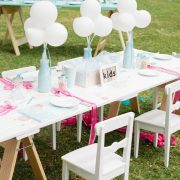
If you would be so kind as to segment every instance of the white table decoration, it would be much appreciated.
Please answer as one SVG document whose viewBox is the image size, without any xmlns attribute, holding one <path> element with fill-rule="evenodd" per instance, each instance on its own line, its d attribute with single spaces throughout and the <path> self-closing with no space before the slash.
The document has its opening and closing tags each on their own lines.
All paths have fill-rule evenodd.
<svg viewBox="0 0 180 180">
<path fill-rule="evenodd" d="M 132 31 L 134 27 L 143 28 L 147 27 L 150 24 L 151 20 L 151 16 L 149 12 L 145 10 L 137 10 L 137 4 L 136 0 L 119 0 L 117 6 L 118 12 L 112 14 L 111 19 L 112 19 L 113 27 L 116 30 L 129 33 L 128 34 L 128 40 L 126 43 L 126 47 L 124 53 L 123 67 L 128 69 L 135 68 L 135 60 L 133 50 L 133 31 Z"/>
<path fill-rule="evenodd" d="M 40 46 L 43 44 L 44 50 L 43 48 L 43 53 L 42 58 L 40 62 L 40 69 L 38 75 L 38 91 L 42 93 L 46 93 L 50 92 L 51 86 L 51 68 L 50 70 L 51 63 L 50 54 L 48 60 L 47 53 L 47 45 L 56 46 L 54 47 L 60 46 L 66 42 L 68 35 L 67 30 L 64 25 L 63 25 L 59 23 L 55 22 L 57 18 L 58 12 L 56 7 L 52 2 L 48 1 L 40 1 L 34 3 L 30 10 L 30 18 L 28 18 L 25 22 L 24 26 L 27 39 L 29 43 L 33 46 Z"/>
<path fill-rule="evenodd" d="M 106 36 L 111 33 L 112 29 L 112 23 L 111 19 L 101 14 L 101 7 L 100 3 L 96 0 L 86 0 L 81 4 L 80 9 L 81 17 L 78 17 L 74 19 L 73 23 L 73 27 L 74 31 L 77 35 L 81 37 L 85 37 L 87 40 L 87 46 L 84 50 L 84 54 L 82 64 L 77 70 L 77 84 L 83 87 L 87 87 L 93 85 L 99 84 L 100 83 L 99 70 L 100 68 L 97 62 L 93 61 L 88 61 L 93 59 L 92 56 L 92 51 L 91 44 L 95 36 L 99 36 L 102 37 Z"/>
</svg>

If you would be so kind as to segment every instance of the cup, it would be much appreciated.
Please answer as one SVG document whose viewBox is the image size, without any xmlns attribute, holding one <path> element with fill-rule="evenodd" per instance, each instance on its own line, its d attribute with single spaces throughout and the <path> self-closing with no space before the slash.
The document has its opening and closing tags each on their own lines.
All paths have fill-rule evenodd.
<svg viewBox="0 0 180 180">
<path fill-rule="evenodd" d="M 58 80 L 59 88 L 63 90 L 67 90 L 67 78 L 64 76 L 66 75 L 62 75 L 58 77 Z"/>
<path fill-rule="evenodd" d="M 136 58 L 136 68 L 139 69 L 146 69 L 150 62 L 149 57 L 148 57 L 144 55 L 138 55 Z"/>
<path fill-rule="evenodd" d="M 74 67 L 71 65 L 63 65 L 63 73 L 67 79 L 67 88 L 71 88 L 74 87 L 75 83 L 76 75 L 76 71 L 75 67 Z"/>
</svg>

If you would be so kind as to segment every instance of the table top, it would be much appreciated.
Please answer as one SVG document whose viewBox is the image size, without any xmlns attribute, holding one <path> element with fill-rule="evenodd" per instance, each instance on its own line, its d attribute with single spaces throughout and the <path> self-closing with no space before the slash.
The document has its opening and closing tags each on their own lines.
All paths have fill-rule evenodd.
<svg viewBox="0 0 180 180">
<path fill-rule="evenodd" d="M 0 6 L 33 6 L 31 5 L 37 1 L 34 0 L 0 0 Z M 80 8 L 81 3 L 76 1 L 62 1 L 58 0 L 54 1 L 52 0 L 58 9 L 59 8 Z M 104 10 L 115 10 L 117 7 L 117 3 L 115 0 L 114 3 L 101 3 L 101 9 Z"/>
<path fill-rule="evenodd" d="M 102 86 L 99 85 L 86 88 L 76 86 L 69 90 L 72 94 L 84 99 L 90 101 L 94 103 L 99 107 L 110 103 L 117 100 L 122 100 L 141 92 L 160 85 L 177 79 L 177 76 L 157 71 L 157 76 L 147 77 L 149 76 L 143 76 L 139 74 L 137 69 L 133 69 L 129 70 L 121 69 L 118 79 L 106 85 Z M 91 107 L 81 104 L 73 108 L 57 108 L 58 117 L 56 117 L 50 120 L 46 121 L 39 122 L 35 120 L 25 117 L 17 111 L 23 107 L 30 106 L 41 104 L 49 104 L 49 99 L 56 96 L 51 93 L 39 93 L 33 89 L 28 91 L 30 96 L 34 98 L 33 102 L 29 104 L 23 102 L 22 104 L 16 104 L 17 108 L 7 114 L 0 117 L 0 142 L 2 142 L 22 135 L 55 123 L 57 122 L 76 115 L 89 111 Z M 172 59 L 168 61 L 158 60 L 152 59 L 152 63 L 153 63 L 157 66 L 165 67 L 180 72 L 180 60 L 176 58 L 172 57 Z M 1 95 L 0 100 L 2 103 L 2 99 L 10 98 L 12 103 L 14 106 L 11 96 L 11 91 L 5 90 L 1 90 Z M 117 57 L 122 61 L 123 57 L 122 53 L 117 53 Z M 74 59 L 62 62 L 62 64 L 64 63 L 73 61 Z"/>
</svg>

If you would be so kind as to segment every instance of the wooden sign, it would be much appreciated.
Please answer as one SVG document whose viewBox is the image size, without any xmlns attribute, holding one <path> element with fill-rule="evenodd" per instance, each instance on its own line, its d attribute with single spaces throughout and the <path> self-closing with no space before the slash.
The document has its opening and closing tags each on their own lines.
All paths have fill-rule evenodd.
<svg viewBox="0 0 180 180">
<path fill-rule="evenodd" d="M 101 85 L 104 85 L 113 81 L 114 80 L 116 80 L 117 76 L 117 64 L 112 64 L 110 65 L 101 67 L 100 70 L 100 79 Z"/>
</svg>

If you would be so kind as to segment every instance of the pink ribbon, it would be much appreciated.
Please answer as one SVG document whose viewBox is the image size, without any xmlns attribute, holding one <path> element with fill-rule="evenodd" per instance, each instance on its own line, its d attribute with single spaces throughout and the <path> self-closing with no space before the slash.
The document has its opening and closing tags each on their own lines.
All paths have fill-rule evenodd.
<svg viewBox="0 0 180 180">
<path fill-rule="evenodd" d="M 93 144 L 95 140 L 96 135 L 95 132 L 95 125 L 98 121 L 98 117 L 96 116 L 98 116 L 97 107 L 95 103 L 85 100 L 79 97 L 73 95 L 69 92 L 64 90 L 54 88 L 53 90 L 52 88 L 52 93 L 55 94 L 64 94 L 62 95 L 73 97 L 81 101 L 81 102 L 88 103 L 86 104 L 91 105 L 92 108 L 91 113 L 91 127 L 89 140 L 89 144 Z"/>
<path fill-rule="evenodd" d="M 15 88 L 15 83 L 11 82 L 13 81 L 7 80 L 9 79 L 0 78 L 0 83 L 1 81 L 4 85 L 4 89 L 7 90 L 11 90 Z M 24 81 L 23 83 L 23 87 L 26 89 L 32 89 L 33 87 L 32 83 L 27 81 L 27 82 Z"/>
<path fill-rule="evenodd" d="M 156 66 L 148 65 L 147 67 L 148 69 L 152 69 L 162 72 L 174 75 L 178 77 L 179 80 L 180 78 L 180 73 L 177 72 L 173 70 L 160 67 Z M 174 103 L 179 100 L 180 100 L 180 91 L 177 91 L 175 94 L 174 99 Z"/>
<path fill-rule="evenodd" d="M 4 85 L 4 89 L 7 90 L 12 90 L 15 86 L 15 84 L 9 80 L 8 79 L 0 78 L 0 83 L 1 81 Z"/>
<path fill-rule="evenodd" d="M 15 109 L 16 107 L 11 105 L 7 103 L 5 105 L 1 105 L 0 108 L 0 116 L 4 115 Z"/>
<path fill-rule="evenodd" d="M 157 66 L 148 65 L 147 68 L 149 69 L 153 69 L 158 71 L 163 72 L 174 75 L 178 77 L 179 80 L 180 78 L 180 73 L 179 73 L 175 71 L 170 69 L 164 68 Z"/>
</svg>

